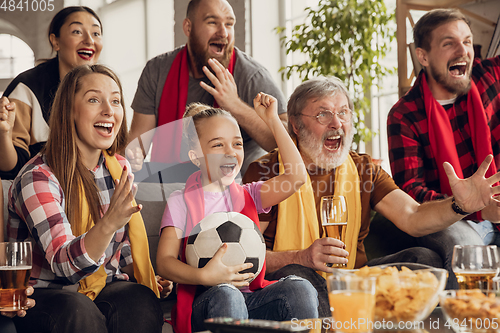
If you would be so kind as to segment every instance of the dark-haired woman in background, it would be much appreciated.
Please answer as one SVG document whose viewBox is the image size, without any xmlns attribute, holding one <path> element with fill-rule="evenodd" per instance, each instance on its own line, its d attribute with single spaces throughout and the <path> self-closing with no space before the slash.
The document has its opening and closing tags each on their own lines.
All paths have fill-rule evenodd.
<svg viewBox="0 0 500 333">
<path fill-rule="evenodd" d="M 86 64 L 96 64 L 102 48 L 102 27 L 100 19 L 91 8 L 80 6 L 65 7 L 55 15 L 49 26 L 48 37 L 53 51 L 57 52 L 57 56 L 33 68 L 20 74 L 9 84 L 0 101 L 0 150 L 2 154 L 0 161 L 0 177 L 4 179 L 13 179 L 25 163 L 33 156 L 40 151 L 47 139 L 49 129 L 48 122 L 50 114 L 50 108 L 59 84 L 65 75 L 74 67 Z"/>
</svg>

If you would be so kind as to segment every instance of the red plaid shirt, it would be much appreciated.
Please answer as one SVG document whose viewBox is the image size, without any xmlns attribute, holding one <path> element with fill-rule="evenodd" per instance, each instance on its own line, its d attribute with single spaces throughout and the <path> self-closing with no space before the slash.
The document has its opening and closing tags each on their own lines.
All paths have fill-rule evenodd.
<svg viewBox="0 0 500 333">
<path fill-rule="evenodd" d="M 77 284 L 80 280 L 95 272 L 100 266 L 104 264 L 108 283 L 114 280 L 128 280 L 128 276 L 120 272 L 120 268 L 132 264 L 132 259 L 127 229 L 128 225 L 118 230 L 102 257 L 96 262 L 89 257 L 86 251 L 84 243 L 85 234 L 75 237 L 72 232 L 71 227 L 64 210 L 65 204 L 65 196 L 58 181 L 45 161 L 43 156 L 37 155 L 23 167 L 11 186 L 9 197 L 9 217 L 7 232 L 10 241 L 22 241 L 30 238 L 33 243 L 33 262 L 30 280 L 30 284 L 37 288 L 60 288 L 73 285 L 76 291 Z M 104 157 L 102 154 L 98 166 L 92 172 L 100 192 L 101 204 L 105 213 L 107 211 L 114 188 L 114 182 L 104 163 Z M 128 162 L 121 156 L 115 155 L 122 167 Z"/>
<path fill-rule="evenodd" d="M 440 191 L 440 185 L 437 164 L 430 146 L 428 131 L 428 124 L 421 85 L 422 75 L 426 75 L 422 70 L 413 86 L 392 108 L 388 117 L 388 130 L 389 154 L 393 176 L 396 184 L 419 202 L 433 200 L 446 197 Z M 491 133 L 492 150 L 497 168 L 500 168 L 500 56 L 482 61 L 476 60 L 473 67 L 472 76 L 482 99 Z M 454 106 L 455 112 L 448 112 L 458 154 L 464 177 L 471 177 L 478 167 L 475 158 L 466 109 L 467 105 L 467 94 L 457 97 Z"/>
</svg>

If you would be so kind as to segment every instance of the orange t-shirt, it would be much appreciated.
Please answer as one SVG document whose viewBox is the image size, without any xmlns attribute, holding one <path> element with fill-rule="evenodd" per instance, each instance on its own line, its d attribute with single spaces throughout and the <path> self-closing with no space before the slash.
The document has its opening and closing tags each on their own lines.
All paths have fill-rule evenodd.
<svg viewBox="0 0 500 333">
<path fill-rule="evenodd" d="M 399 188 L 394 182 L 392 178 L 379 166 L 374 164 L 370 156 L 366 154 L 358 154 L 354 152 L 349 152 L 358 170 L 360 180 L 361 210 L 361 228 L 359 234 L 355 267 L 358 268 L 362 266 L 366 263 L 367 259 L 363 242 L 369 231 L 369 227 L 371 219 L 371 211 L 382 198 L 392 191 Z M 265 180 L 277 176 L 279 171 L 277 148 L 252 163 L 247 170 L 243 179 L 244 183 L 261 180 Z M 320 197 L 334 194 L 334 170 L 330 172 L 319 172 L 315 174 L 309 173 L 313 190 L 315 194 L 316 210 L 318 218 L 318 223 L 321 223 L 319 211 L 320 207 Z M 267 248 L 272 250 L 274 243 L 278 213 L 278 207 L 276 204 L 268 214 L 259 214 L 260 221 L 270 222 L 264 233 Z"/>
</svg>

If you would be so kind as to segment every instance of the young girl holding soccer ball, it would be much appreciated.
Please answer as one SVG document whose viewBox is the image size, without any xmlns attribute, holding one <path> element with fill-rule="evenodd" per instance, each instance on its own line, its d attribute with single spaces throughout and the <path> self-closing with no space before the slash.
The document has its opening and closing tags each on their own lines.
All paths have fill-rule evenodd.
<svg viewBox="0 0 500 333">
<path fill-rule="evenodd" d="M 252 267 L 251 263 L 232 266 L 222 264 L 222 258 L 227 250 L 227 245 L 223 245 L 203 268 L 195 268 L 185 263 L 185 253 L 186 239 L 193 227 L 205 217 L 215 212 L 226 211 L 237 211 L 247 216 L 259 226 L 258 213 L 268 212 L 270 208 L 293 194 L 306 180 L 306 170 L 299 152 L 287 132 L 277 114 L 277 99 L 260 92 L 254 99 L 254 110 L 273 132 L 285 166 L 285 172 L 274 178 L 241 186 L 234 182 L 244 160 L 243 142 L 238 124 L 231 114 L 221 109 L 198 105 L 187 109 L 184 117 L 192 117 L 196 133 L 188 134 L 190 149 L 189 158 L 201 170 L 190 176 L 183 190 L 171 194 L 163 218 L 157 258 L 157 272 L 165 278 L 178 283 L 177 303 L 172 315 L 175 332 L 205 331 L 204 320 L 208 318 L 223 317 L 246 319 L 290 320 L 294 318 L 317 318 L 317 292 L 308 281 L 292 275 L 278 281 L 268 281 L 264 279 L 265 265 L 261 272 L 251 283 L 246 282 L 255 274 L 239 272 Z"/>
</svg>

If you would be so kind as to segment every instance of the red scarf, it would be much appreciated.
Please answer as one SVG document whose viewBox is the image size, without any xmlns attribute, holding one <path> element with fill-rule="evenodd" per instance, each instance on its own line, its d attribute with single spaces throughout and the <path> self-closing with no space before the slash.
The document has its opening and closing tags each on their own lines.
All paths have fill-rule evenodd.
<svg viewBox="0 0 500 333">
<path fill-rule="evenodd" d="M 460 179 L 464 178 L 462 169 L 454 140 L 450 140 L 454 135 L 450 122 L 450 118 L 454 116 L 455 110 L 454 106 L 449 110 L 450 116 L 433 96 L 429 88 L 424 74 L 422 78 L 423 93 L 426 112 L 428 120 L 428 129 L 430 145 L 438 166 L 441 193 L 451 196 L 452 194 L 448 179 L 443 167 L 445 161 L 449 162 L 454 168 L 457 175 Z M 471 137 L 476 158 L 476 163 L 478 166 L 483 162 L 487 155 L 492 154 L 491 139 L 490 129 L 488 125 L 484 108 L 479 92 L 473 80 L 471 80 L 471 87 L 468 93 L 467 104 L 467 111 Z M 495 174 L 497 170 L 494 159 L 486 173 L 485 177 L 489 177 Z M 482 220 L 481 212 L 469 215 L 469 219 Z M 500 225 L 495 225 L 500 231 Z"/>
<path fill-rule="evenodd" d="M 204 204 L 204 194 L 201 179 L 201 173 L 199 170 L 188 178 L 184 192 L 184 198 L 187 208 L 187 221 L 185 231 L 185 236 L 189 235 L 194 226 L 198 223 L 205 217 Z M 192 285 L 178 284 L 177 289 L 177 302 L 172 311 L 172 320 L 175 333 L 191 333 L 191 323 L 192 305 L 195 296 L 197 285 Z M 241 213 L 254 221 L 260 229 L 260 224 L 255 204 L 249 193 L 242 187 L 234 182 L 229 187 L 233 207 L 232 211 Z M 260 289 L 275 282 L 276 281 L 268 281 L 264 279 L 266 268 L 265 261 L 263 267 L 260 273 L 250 284 L 250 290 L 254 291 Z M 182 261 L 186 263 L 185 256 L 185 249 L 187 240 L 186 236 L 183 243 L 183 250 L 181 254 Z"/>
<path fill-rule="evenodd" d="M 158 119 L 157 128 L 153 141 L 152 156 L 151 160 L 154 162 L 169 163 L 179 163 L 185 161 L 180 157 L 182 137 L 182 122 L 178 121 L 169 126 L 161 126 L 183 118 L 187 102 L 189 83 L 189 66 L 187 45 L 179 51 L 172 64 L 166 79 L 158 109 Z M 233 75 L 236 58 L 236 53 L 234 49 L 228 67 L 229 72 Z M 218 107 L 217 103 L 214 99 L 214 107 Z"/>
</svg>

